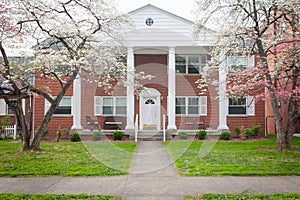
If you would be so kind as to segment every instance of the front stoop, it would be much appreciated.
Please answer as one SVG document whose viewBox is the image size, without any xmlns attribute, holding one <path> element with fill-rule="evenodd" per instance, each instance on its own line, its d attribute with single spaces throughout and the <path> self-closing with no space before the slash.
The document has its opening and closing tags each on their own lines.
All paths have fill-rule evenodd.
<svg viewBox="0 0 300 200">
<path fill-rule="evenodd" d="M 142 130 L 138 131 L 138 141 L 163 141 L 163 131 L 153 130 Z M 172 137 L 168 137 L 168 134 L 166 134 L 166 139 L 170 139 Z"/>
</svg>

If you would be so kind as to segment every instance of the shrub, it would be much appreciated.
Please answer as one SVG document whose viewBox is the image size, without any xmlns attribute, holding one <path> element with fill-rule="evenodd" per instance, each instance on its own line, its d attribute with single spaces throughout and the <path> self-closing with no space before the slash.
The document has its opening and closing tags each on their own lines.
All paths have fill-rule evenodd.
<svg viewBox="0 0 300 200">
<path fill-rule="evenodd" d="M 247 139 L 246 134 L 246 130 L 244 126 L 241 126 L 240 128 L 240 132 L 239 136 L 242 140 L 246 140 Z"/>
<path fill-rule="evenodd" d="M 61 138 L 63 139 L 67 139 L 69 135 L 70 131 L 70 129 L 68 128 L 62 128 L 61 131 Z"/>
<path fill-rule="evenodd" d="M 252 126 L 253 130 L 254 136 L 259 136 L 261 132 L 261 125 L 257 124 L 259 125 L 254 125 Z"/>
<path fill-rule="evenodd" d="M 241 133 L 241 127 L 235 127 L 234 130 L 237 138 L 238 136 L 239 138 L 239 136 Z"/>
<path fill-rule="evenodd" d="M 62 130 L 61 126 L 59 126 L 57 132 L 56 131 L 57 135 L 56 140 L 58 143 L 62 135 Z"/>
<path fill-rule="evenodd" d="M 118 130 L 114 132 L 112 137 L 114 141 L 118 140 L 122 140 L 124 135 L 121 131 Z"/>
<path fill-rule="evenodd" d="M 46 140 L 46 136 L 50 134 L 49 133 L 48 129 L 45 129 L 44 132 L 43 131 L 41 136 L 43 140 Z"/>
<path fill-rule="evenodd" d="M 10 125 L 11 123 L 11 121 L 10 116 L 6 116 L 0 120 L 1 126 L 4 126 L 5 127 Z"/>
<path fill-rule="evenodd" d="M 101 132 L 99 131 L 94 131 L 93 134 L 93 140 L 98 141 L 100 141 L 102 137 Z"/>
<path fill-rule="evenodd" d="M 72 142 L 76 142 L 81 141 L 80 136 L 78 133 L 72 133 L 70 137 L 71 141 Z"/>
<path fill-rule="evenodd" d="M 205 130 L 200 130 L 197 134 L 197 136 L 199 140 L 203 140 L 207 138 L 207 134 Z"/>
<path fill-rule="evenodd" d="M 5 129 L 7 125 L 8 127 L 11 123 L 11 121 L 10 116 L 6 116 L 0 120 L 0 135 L 1 139 L 7 139 L 7 137 L 5 133 Z"/>
<path fill-rule="evenodd" d="M 63 138 L 61 139 L 66 139 L 68 137 L 70 130 L 69 128 L 62 128 L 60 124 L 58 128 L 58 129 L 56 133 L 57 133 L 56 141 L 59 142 L 60 139 Z"/>
<path fill-rule="evenodd" d="M 230 132 L 222 132 L 219 138 L 219 139 L 224 140 L 230 140 L 231 136 Z"/>
<path fill-rule="evenodd" d="M 179 135 L 179 139 L 187 139 L 188 137 L 188 136 L 187 132 L 179 132 L 178 137 Z"/>
<path fill-rule="evenodd" d="M 258 136 L 260 133 L 261 126 L 259 125 L 253 125 L 249 128 L 246 128 L 245 131 L 246 137 L 249 138 Z"/>
</svg>

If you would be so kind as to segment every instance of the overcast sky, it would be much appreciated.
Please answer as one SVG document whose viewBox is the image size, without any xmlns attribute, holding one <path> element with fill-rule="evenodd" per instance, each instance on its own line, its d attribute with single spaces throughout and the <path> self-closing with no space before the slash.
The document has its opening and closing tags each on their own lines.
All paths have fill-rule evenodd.
<svg viewBox="0 0 300 200">
<path fill-rule="evenodd" d="M 191 13 L 195 8 L 196 4 L 195 4 L 194 0 L 115 0 L 115 1 L 118 5 L 120 11 L 127 13 L 136 9 L 144 6 L 148 4 L 151 4 L 162 9 L 177 15 L 179 16 L 193 21 L 194 17 L 195 16 Z"/>
</svg>

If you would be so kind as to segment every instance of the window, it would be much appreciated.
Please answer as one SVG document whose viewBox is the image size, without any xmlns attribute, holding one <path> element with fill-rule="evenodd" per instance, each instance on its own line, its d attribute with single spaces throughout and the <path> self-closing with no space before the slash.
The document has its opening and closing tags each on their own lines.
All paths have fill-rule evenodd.
<svg viewBox="0 0 300 200">
<path fill-rule="evenodd" d="M 126 107 L 126 97 L 110 97 L 112 96 L 107 97 L 95 96 L 94 101 L 94 110 L 95 116 L 107 115 L 111 115 L 113 116 L 117 115 L 121 116 L 126 115 L 127 110 Z"/>
<path fill-rule="evenodd" d="M 111 97 L 104 97 L 103 100 L 103 115 L 113 115 L 113 98 Z"/>
<path fill-rule="evenodd" d="M 13 115 L 14 113 L 12 109 L 8 104 L 7 107 L 7 114 L 9 115 Z M 10 101 L 13 105 L 17 106 L 18 105 L 18 101 L 16 100 L 12 100 Z"/>
<path fill-rule="evenodd" d="M 72 97 L 70 96 L 66 96 L 62 98 L 60 102 L 58 107 L 57 108 L 54 113 L 54 115 L 72 115 Z M 51 105 L 46 99 L 45 102 L 45 115 Z"/>
<path fill-rule="evenodd" d="M 198 115 L 199 113 L 199 98 L 197 97 L 192 97 L 188 98 L 188 114 L 193 114 Z"/>
<path fill-rule="evenodd" d="M 184 97 L 177 97 L 176 100 L 176 114 L 186 114 L 186 105 L 185 101 L 186 103 L 186 98 Z"/>
<path fill-rule="evenodd" d="M 200 97 L 176 97 L 176 114 L 179 115 L 201 115 L 206 116 L 207 114 L 207 98 L 206 96 L 202 96 Z"/>
<path fill-rule="evenodd" d="M 155 103 L 156 102 L 152 99 L 147 99 L 145 102 L 146 105 L 152 104 L 153 106 Z"/>
<path fill-rule="evenodd" d="M 54 114 L 61 115 L 71 115 L 72 111 L 71 112 L 72 108 L 72 104 L 71 97 L 63 97 L 59 104 L 59 105 L 55 111 Z"/>
<path fill-rule="evenodd" d="M 246 98 L 229 98 L 229 114 L 232 115 L 245 115 L 247 114 L 246 109 Z"/>
<path fill-rule="evenodd" d="M 255 114 L 255 102 L 253 97 L 249 96 L 247 97 L 232 97 L 228 99 L 228 114 L 231 115 L 245 115 L 254 116 Z"/>
<path fill-rule="evenodd" d="M 154 20 L 153 19 L 149 17 L 149 18 L 146 19 L 145 24 L 148 26 L 153 26 L 154 22 Z"/>
<path fill-rule="evenodd" d="M 207 56 L 205 55 L 192 55 L 188 56 L 178 55 L 175 58 L 175 63 L 176 73 L 187 74 L 200 74 L 207 62 Z"/>
<path fill-rule="evenodd" d="M 12 108 L 10 108 L 8 104 L 7 105 L 4 99 L 0 99 L 0 115 L 14 115 Z M 24 114 L 25 112 L 25 100 L 22 100 L 22 107 Z M 18 101 L 14 99 L 11 99 L 13 100 L 9 100 L 14 104 L 17 105 L 18 103 Z"/>
<path fill-rule="evenodd" d="M 254 67 L 254 56 L 249 56 L 251 57 L 245 56 L 228 56 L 227 59 L 227 65 L 229 69 L 229 73 L 232 74 L 246 70 L 248 68 Z"/>
<path fill-rule="evenodd" d="M 126 115 L 126 98 L 124 97 L 116 97 L 116 115 Z"/>
</svg>

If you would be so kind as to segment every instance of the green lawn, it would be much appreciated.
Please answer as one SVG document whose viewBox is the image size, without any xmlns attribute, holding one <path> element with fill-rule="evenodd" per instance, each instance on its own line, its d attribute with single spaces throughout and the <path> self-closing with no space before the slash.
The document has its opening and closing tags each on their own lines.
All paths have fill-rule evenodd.
<svg viewBox="0 0 300 200">
<path fill-rule="evenodd" d="M 196 196 L 191 196 L 185 197 L 185 200 L 260 200 L 258 199 L 267 200 L 285 200 L 298 199 L 300 198 L 300 194 L 294 194 L 278 194 L 268 195 L 258 194 L 254 195 L 246 194 L 239 194 L 235 195 L 231 194 L 222 195 L 214 194 L 208 194 Z"/>
<path fill-rule="evenodd" d="M 98 142 L 76 143 L 63 142 L 61 143 L 41 143 L 42 152 L 28 152 L 24 153 L 20 152 L 21 146 L 20 142 L 8 141 L 0 141 L 0 176 L 9 176 L 13 177 L 18 176 L 112 176 L 128 174 L 128 172 L 136 145 L 135 143 L 106 143 Z"/>
<path fill-rule="evenodd" d="M 69 200 L 67 199 L 82 200 L 119 200 L 122 198 L 118 197 L 107 196 L 95 195 L 87 195 L 83 194 L 79 195 L 66 195 L 46 194 L 10 194 L 2 193 L 4 194 L 0 194 L 0 199 L 11 200 Z"/>
<path fill-rule="evenodd" d="M 175 142 L 165 143 L 176 165 L 177 170 L 180 175 L 187 176 L 210 176 L 231 175 L 238 176 L 259 175 L 263 176 L 268 175 L 300 175 L 300 138 L 295 138 L 293 142 L 293 151 L 289 151 L 283 152 L 276 150 L 276 142 L 274 138 L 272 139 L 253 142 L 207 142 L 209 141 L 201 142 Z"/>
</svg>

